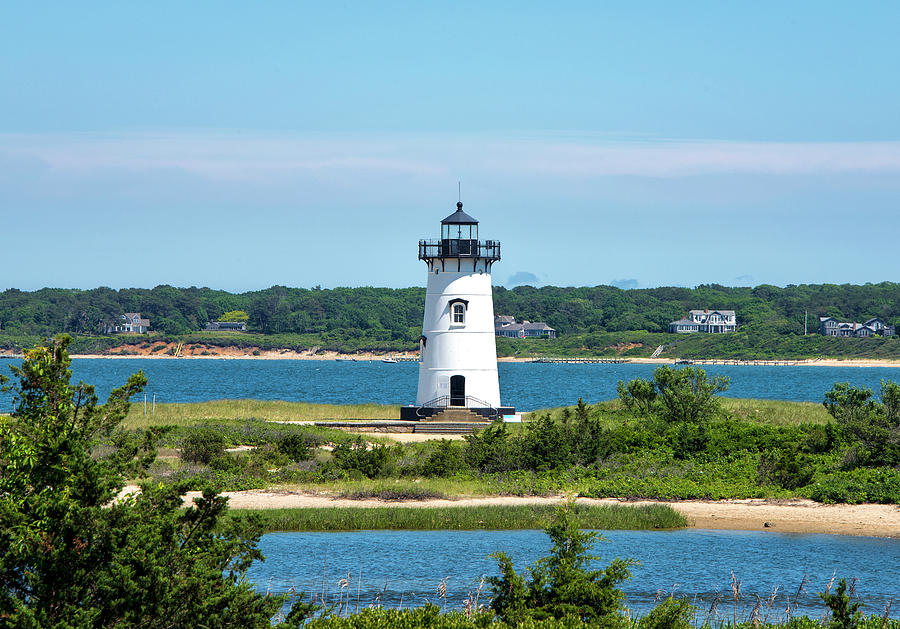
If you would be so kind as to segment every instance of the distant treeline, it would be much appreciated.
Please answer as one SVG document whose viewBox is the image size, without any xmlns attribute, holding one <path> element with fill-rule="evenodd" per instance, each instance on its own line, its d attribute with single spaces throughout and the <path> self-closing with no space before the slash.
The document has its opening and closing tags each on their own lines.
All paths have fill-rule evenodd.
<svg viewBox="0 0 900 629">
<path fill-rule="evenodd" d="M 168 334 L 182 334 L 197 331 L 226 312 L 244 309 L 249 315 L 249 330 L 265 334 L 307 334 L 339 331 L 396 340 L 415 340 L 420 333 L 425 290 L 418 287 L 399 289 L 363 287 L 359 288 L 309 289 L 274 286 L 264 290 L 237 294 L 205 288 L 180 288 L 164 285 L 151 289 L 43 289 L 32 292 L 10 289 L 0 294 L 0 325 L 6 334 L 43 335 L 64 332 L 81 335 L 101 333 L 124 312 L 139 312 L 150 320 L 152 330 Z M 862 285 L 801 285 L 782 288 L 766 285 L 733 288 L 712 284 L 691 289 L 674 287 L 624 290 L 609 286 L 585 287 L 523 287 L 494 289 L 495 312 L 533 321 L 545 321 L 562 335 L 639 330 L 666 333 L 669 322 L 683 317 L 690 308 L 734 309 L 744 331 L 791 335 L 803 333 L 804 313 L 808 310 L 810 331 L 815 331 L 819 315 L 831 315 L 840 319 L 862 321 L 875 316 L 900 326 L 900 283 L 886 282 Z"/>
</svg>

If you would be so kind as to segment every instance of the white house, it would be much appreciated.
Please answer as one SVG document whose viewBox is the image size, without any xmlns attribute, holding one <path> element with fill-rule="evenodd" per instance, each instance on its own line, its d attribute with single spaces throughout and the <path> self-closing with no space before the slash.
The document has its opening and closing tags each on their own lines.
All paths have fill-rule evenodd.
<svg viewBox="0 0 900 629">
<path fill-rule="evenodd" d="M 819 316 L 820 334 L 829 336 L 859 338 L 865 338 L 873 336 L 893 336 L 895 333 L 895 327 L 887 324 L 879 318 L 872 318 L 863 323 L 853 322 L 842 322 L 834 317 L 826 316 Z"/>
<path fill-rule="evenodd" d="M 531 322 L 524 320 L 520 323 L 516 322 L 514 317 L 506 315 L 496 315 L 494 319 L 495 334 L 500 337 L 517 338 L 556 338 L 556 330 L 548 325 L 544 322 Z"/>
<path fill-rule="evenodd" d="M 734 310 L 706 310 L 690 310 L 687 317 L 669 324 L 669 331 L 673 333 L 724 333 L 736 331 L 736 316 Z"/>
<path fill-rule="evenodd" d="M 149 319 L 141 318 L 140 313 L 126 313 L 121 316 L 120 322 L 114 324 L 109 328 L 109 332 L 116 333 L 144 333 L 149 331 L 150 325 Z"/>
</svg>

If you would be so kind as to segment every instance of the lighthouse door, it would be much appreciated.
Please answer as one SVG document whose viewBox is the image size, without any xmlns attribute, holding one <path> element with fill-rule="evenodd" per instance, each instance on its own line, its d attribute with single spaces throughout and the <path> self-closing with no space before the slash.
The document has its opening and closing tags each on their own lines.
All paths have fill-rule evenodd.
<svg viewBox="0 0 900 629">
<path fill-rule="evenodd" d="M 450 377 L 450 406 L 465 406 L 465 400 L 466 396 L 465 391 L 465 377 L 461 375 L 455 375 Z"/>
</svg>

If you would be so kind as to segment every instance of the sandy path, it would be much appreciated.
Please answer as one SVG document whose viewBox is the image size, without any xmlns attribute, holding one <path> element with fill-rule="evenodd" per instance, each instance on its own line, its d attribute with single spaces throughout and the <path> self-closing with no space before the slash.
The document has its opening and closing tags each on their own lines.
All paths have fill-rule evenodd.
<svg viewBox="0 0 900 629">
<path fill-rule="evenodd" d="M 755 500 L 657 502 L 653 501 L 622 501 L 615 499 L 592 499 L 580 498 L 577 502 L 589 504 L 629 504 L 633 505 L 666 504 L 685 515 L 696 528 L 743 530 L 764 530 L 785 533 L 825 533 L 888 537 L 900 537 L 900 505 L 825 505 L 806 500 L 777 501 Z M 562 497 L 526 497 L 504 496 L 450 500 L 405 501 L 401 503 L 376 500 L 352 500 L 292 491 L 252 490 L 239 492 L 224 492 L 233 508 L 268 509 L 306 507 L 358 507 L 395 506 L 429 508 L 436 507 L 459 507 L 487 505 L 557 504 Z M 185 500 L 191 500 L 200 492 L 190 492 Z"/>
</svg>

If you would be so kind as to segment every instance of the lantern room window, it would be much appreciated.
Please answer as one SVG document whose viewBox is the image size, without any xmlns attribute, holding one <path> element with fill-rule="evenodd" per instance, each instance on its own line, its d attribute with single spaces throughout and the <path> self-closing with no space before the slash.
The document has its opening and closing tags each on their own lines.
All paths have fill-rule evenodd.
<svg viewBox="0 0 900 629">
<path fill-rule="evenodd" d="M 442 234 L 441 236 L 443 240 L 478 240 L 478 224 L 446 223 L 442 225 Z"/>
</svg>

